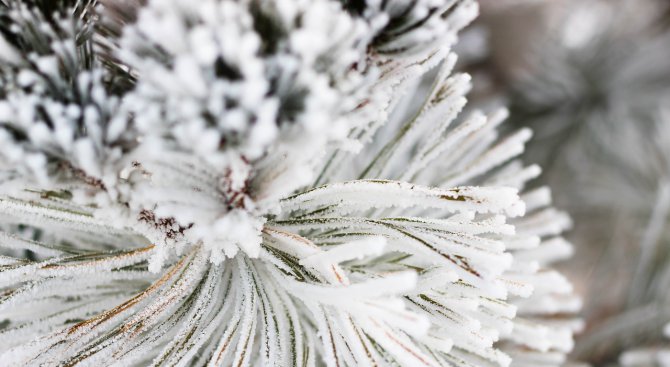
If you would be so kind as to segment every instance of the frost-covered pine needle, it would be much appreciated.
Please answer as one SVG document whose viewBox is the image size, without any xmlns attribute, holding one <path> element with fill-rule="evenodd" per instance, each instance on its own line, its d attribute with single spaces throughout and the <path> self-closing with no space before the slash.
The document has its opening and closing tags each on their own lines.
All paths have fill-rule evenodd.
<svg viewBox="0 0 670 367">
<path fill-rule="evenodd" d="M 0 361 L 7 366 L 41 365 L 382 366 L 561 366 L 579 323 L 570 316 L 581 306 L 568 281 L 550 265 L 571 255 L 571 247 L 559 234 L 571 224 L 567 215 L 551 208 L 548 188 L 523 189 L 541 170 L 517 161 L 530 130 L 500 137 L 496 127 L 506 118 L 506 111 L 457 118 L 469 87 L 469 76 L 451 73 L 456 58 L 450 51 L 459 31 L 477 15 L 477 3 L 467 0 L 385 1 L 279 0 L 17 1 L 0 2 L 0 318 Z M 417 85 L 435 68 L 438 72 L 427 91 Z"/>
</svg>

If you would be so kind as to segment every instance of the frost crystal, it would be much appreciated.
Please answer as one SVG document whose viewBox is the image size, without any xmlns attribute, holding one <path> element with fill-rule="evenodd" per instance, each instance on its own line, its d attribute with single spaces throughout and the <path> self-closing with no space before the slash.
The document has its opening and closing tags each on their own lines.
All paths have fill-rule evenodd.
<svg viewBox="0 0 670 367">
<path fill-rule="evenodd" d="M 559 236 L 571 223 L 565 214 L 551 208 L 548 189 L 523 190 L 541 171 L 516 160 L 530 136 L 528 129 L 500 138 L 497 128 L 507 112 L 456 118 L 464 106 L 470 77 L 452 72 L 456 57 L 449 52 L 459 30 L 476 16 L 477 4 L 470 1 L 205 0 L 93 1 L 11 1 L 0 5 L 0 236 L 0 358 L 4 365 L 138 365 L 519 366 L 562 365 L 579 323 L 568 316 L 580 307 L 569 282 L 550 265 L 571 254 L 571 246 Z"/>
</svg>

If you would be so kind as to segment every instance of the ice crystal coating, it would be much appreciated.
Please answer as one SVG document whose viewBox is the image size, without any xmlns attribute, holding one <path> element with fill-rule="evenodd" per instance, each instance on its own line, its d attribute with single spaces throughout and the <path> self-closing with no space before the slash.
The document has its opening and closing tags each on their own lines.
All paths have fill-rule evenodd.
<svg viewBox="0 0 670 367">
<path fill-rule="evenodd" d="M 572 333 L 580 324 L 568 316 L 580 306 L 567 280 L 549 266 L 571 253 L 571 246 L 559 236 L 571 223 L 566 215 L 550 207 L 549 189 L 523 190 L 541 171 L 516 159 L 531 134 L 525 129 L 501 138 L 496 128 L 506 118 L 506 111 L 456 118 L 464 106 L 470 77 L 452 72 L 456 57 L 449 52 L 459 30 L 472 20 L 478 10 L 475 1 L 415 1 L 247 0 L 172 0 L 79 2 L 9 2 L 0 5 L 0 47 L 1 69 L 0 136 L 0 358 L 5 365 L 81 365 L 456 366 L 561 365 L 572 346 Z"/>
</svg>

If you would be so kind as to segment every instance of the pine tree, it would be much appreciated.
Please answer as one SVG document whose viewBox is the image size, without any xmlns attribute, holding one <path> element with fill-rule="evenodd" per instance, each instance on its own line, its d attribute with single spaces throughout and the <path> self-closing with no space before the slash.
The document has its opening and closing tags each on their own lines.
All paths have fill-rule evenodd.
<svg viewBox="0 0 670 367">
<path fill-rule="evenodd" d="M 572 254 L 571 246 L 559 236 L 571 223 L 566 214 L 551 208 L 548 188 L 523 189 L 541 170 L 517 160 L 531 134 L 527 128 L 500 138 L 497 127 L 506 118 L 506 111 L 458 117 L 470 87 L 468 75 L 454 72 L 455 55 L 450 52 L 459 31 L 477 15 L 477 3 L 467 0 L 418 1 L 248 0 L 6 1 L 0 4 L 0 255 L 0 360 L 6 365 L 49 365 L 488 366 L 549 366 L 563 364 L 579 322 L 571 316 L 580 306 L 570 284 L 551 264 Z"/>
</svg>

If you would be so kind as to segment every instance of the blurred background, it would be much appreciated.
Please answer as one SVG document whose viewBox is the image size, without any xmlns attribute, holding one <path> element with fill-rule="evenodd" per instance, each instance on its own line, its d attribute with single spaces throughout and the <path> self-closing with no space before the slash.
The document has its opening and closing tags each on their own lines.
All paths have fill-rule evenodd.
<svg viewBox="0 0 670 367">
<path fill-rule="evenodd" d="M 552 186 L 556 206 L 571 213 L 575 227 L 568 236 L 576 248 L 575 256 L 563 269 L 584 299 L 583 317 L 586 322 L 585 330 L 579 335 L 573 357 L 596 366 L 670 366 L 670 299 L 670 0 L 480 0 L 482 17 L 463 35 L 459 46 L 460 68 L 472 74 L 474 89 L 470 95 L 471 103 L 480 107 L 503 105 L 510 106 L 512 127 L 530 126 L 536 133 L 526 152 L 525 161 L 541 164 L 545 171 L 539 183 Z"/>
</svg>

